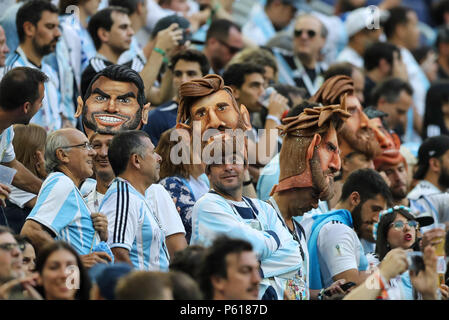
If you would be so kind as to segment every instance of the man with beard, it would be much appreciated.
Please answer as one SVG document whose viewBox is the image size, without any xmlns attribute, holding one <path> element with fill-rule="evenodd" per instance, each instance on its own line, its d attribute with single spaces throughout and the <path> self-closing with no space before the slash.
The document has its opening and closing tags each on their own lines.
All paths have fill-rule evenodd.
<svg viewBox="0 0 449 320">
<path fill-rule="evenodd" d="M 119 65 L 111 65 L 99 72 L 92 80 L 88 88 L 84 97 L 78 97 L 78 108 L 75 117 L 82 116 L 82 122 L 85 133 L 89 137 L 95 132 L 103 134 L 115 134 L 123 130 L 136 130 L 146 123 L 149 107 L 149 103 L 145 105 L 144 86 L 143 81 L 137 72 L 125 66 Z"/>
<path fill-rule="evenodd" d="M 219 236 L 224 234 L 230 237 L 245 240 L 251 243 L 259 261 L 263 276 L 259 292 L 259 298 L 270 300 L 289 299 L 303 299 L 303 293 L 296 290 L 301 281 L 302 261 L 300 250 L 298 244 L 290 233 L 283 226 L 274 209 L 265 202 L 255 198 L 250 198 L 243 196 L 243 189 L 244 171 L 249 166 L 245 144 L 240 142 L 238 137 L 225 134 L 213 136 L 206 147 L 210 152 L 211 158 L 207 160 L 206 171 L 212 189 L 195 203 L 192 214 L 192 235 L 190 244 L 198 244 L 207 247 Z"/>
<path fill-rule="evenodd" d="M 58 9 L 48 1 L 40 0 L 36 0 L 25 3 L 20 9 L 17 14 L 16 19 L 17 30 L 20 42 L 19 46 L 14 53 L 9 56 L 6 62 L 6 72 L 16 67 L 23 66 L 40 69 L 49 77 L 50 81 L 45 83 L 45 97 L 43 101 L 43 107 L 36 113 L 31 122 L 42 126 L 48 131 L 56 130 L 61 128 L 65 110 L 61 105 L 61 95 L 58 90 L 59 86 L 58 74 L 51 67 L 43 61 L 44 57 L 55 51 L 56 45 L 61 34 L 59 30 Z"/>
<path fill-rule="evenodd" d="M 308 247 L 310 259 L 310 289 L 319 290 L 328 286 L 334 281 L 344 279 L 348 282 L 353 282 L 357 285 L 361 284 L 367 278 L 368 261 L 363 249 L 360 239 L 373 240 L 373 227 L 378 218 L 379 212 L 385 209 L 391 203 L 391 193 L 383 178 L 374 169 L 359 169 L 350 175 L 343 186 L 342 195 L 334 210 L 328 213 L 306 217 L 301 222 L 308 240 Z"/>
<path fill-rule="evenodd" d="M 421 180 L 411 192 L 407 196 L 411 203 L 415 203 L 419 202 L 423 207 L 420 211 L 431 213 L 435 221 L 445 223 L 449 227 L 449 194 L 446 192 L 449 187 L 449 137 L 444 135 L 429 138 L 423 142 L 418 151 L 418 167 L 414 175 L 414 179 Z"/>
<path fill-rule="evenodd" d="M 323 107 L 307 108 L 298 116 L 284 119 L 284 125 L 280 128 L 285 135 L 280 153 L 280 173 L 279 182 L 273 189 L 273 196 L 269 198 L 268 203 L 272 205 L 284 227 L 293 236 L 301 252 L 301 271 L 298 275 L 297 291 L 304 300 L 310 298 L 309 289 L 309 264 L 307 244 L 304 231 L 299 223 L 293 219 L 297 216 L 301 216 L 312 208 L 318 208 L 318 200 L 328 200 L 333 194 L 333 174 L 340 169 L 340 162 L 337 133 L 343 122 L 351 116 L 345 109 L 344 100 L 342 105 L 335 105 Z M 314 297 L 319 293 L 315 291 Z"/>
</svg>

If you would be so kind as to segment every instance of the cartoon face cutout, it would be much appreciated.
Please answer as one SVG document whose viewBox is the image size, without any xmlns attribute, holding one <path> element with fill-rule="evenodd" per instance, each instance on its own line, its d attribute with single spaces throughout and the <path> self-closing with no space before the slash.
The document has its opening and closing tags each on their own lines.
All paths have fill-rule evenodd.
<svg viewBox="0 0 449 320">
<path fill-rule="evenodd" d="M 122 130 L 132 130 L 139 129 L 146 121 L 149 105 L 149 103 L 141 108 L 137 100 L 138 94 L 138 88 L 134 83 L 130 82 L 115 81 L 101 75 L 93 84 L 90 95 L 84 104 L 81 98 L 78 98 L 78 108 L 76 116 L 82 115 L 82 121 L 84 129 L 89 138 L 93 132 L 97 132 L 103 134 L 114 134 Z"/>
<path fill-rule="evenodd" d="M 341 151 L 341 156 L 344 157 L 348 154 L 354 151 L 358 151 L 366 155 L 372 159 L 381 152 L 378 140 L 377 141 L 375 131 L 370 124 L 369 119 L 363 111 L 359 101 L 355 95 L 348 95 L 346 99 L 347 111 L 351 113 L 351 117 L 346 122 L 339 133 L 339 139 Z"/>
</svg>

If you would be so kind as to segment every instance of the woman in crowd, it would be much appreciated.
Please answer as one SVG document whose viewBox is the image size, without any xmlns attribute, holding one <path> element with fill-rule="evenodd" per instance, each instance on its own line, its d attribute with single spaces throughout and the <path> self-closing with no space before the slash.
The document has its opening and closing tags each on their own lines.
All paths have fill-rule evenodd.
<svg viewBox="0 0 449 320">
<path fill-rule="evenodd" d="M 209 190 L 209 183 L 205 174 L 203 164 L 192 164 L 192 160 L 190 157 L 190 164 L 185 164 L 186 160 L 176 165 L 172 160 L 171 153 L 172 149 L 179 142 L 170 140 L 170 136 L 175 129 L 169 129 L 162 134 L 155 152 L 160 155 L 163 159 L 167 159 L 167 161 L 162 161 L 160 168 L 160 184 L 164 186 L 174 200 L 178 209 L 184 226 L 186 231 L 186 239 L 189 244 L 190 240 L 192 227 L 192 212 L 193 206 L 197 200 Z"/>
<path fill-rule="evenodd" d="M 71 246 L 64 242 L 60 241 L 56 241 L 47 245 L 38 253 L 36 264 L 36 270 L 39 274 L 38 281 L 38 289 L 45 300 L 89 300 L 90 280 L 86 271 L 83 266 L 79 256 Z"/>
<path fill-rule="evenodd" d="M 411 212 L 410 208 L 403 206 L 396 206 L 382 212 L 381 213 L 376 233 L 376 253 L 380 262 L 382 262 L 388 253 L 392 250 L 397 248 L 410 251 L 419 247 L 417 243 L 418 239 L 417 235 L 419 230 L 419 224 Z M 413 300 L 417 299 L 420 292 L 421 298 L 425 298 L 427 284 L 420 278 L 415 275 L 411 276 L 408 270 L 394 277 L 392 277 L 386 285 L 386 298 L 392 300 Z M 442 292 L 447 297 L 446 287 Z M 402 260 L 405 256 L 405 251 L 402 255 Z"/>
<path fill-rule="evenodd" d="M 14 135 L 13 142 L 16 158 L 20 162 L 35 175 L 41 179 L 45 179 L 47 175 L 44 162 L 44 151 L 47 134 L 44 128 L 35 124 L 23 125 L 17 123 L 14 127 Z M 3 208 L 5 224 L 9 226 L 17 234 L 19 234 L 26 218 L 36 202 L 37 195 L 27 192 L 11 186 L 11 193 L 9 197 L 6 201 L 7 207 Z"/>
<path fill-rule="evenodd" d="M 22 264 L 23 271 L 25 276 L 31 276 L 35 273 L 36 254 L 35 250 L 30 240 L 26 237 L 18 235 L 16 235 L 15 238 L 17 242 L 22 253 L 22 257 L 23 265 Z"/>
</svg>

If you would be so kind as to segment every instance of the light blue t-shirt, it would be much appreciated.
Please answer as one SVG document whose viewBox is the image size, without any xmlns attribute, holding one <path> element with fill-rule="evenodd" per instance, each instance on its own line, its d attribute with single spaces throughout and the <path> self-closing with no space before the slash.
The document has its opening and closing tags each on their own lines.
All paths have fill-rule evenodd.
<svg viewBox="0 0 449 320">
<path fill-rule="evenodd" d="M 194 206 L 192 216 L 192 235 L 190 244 L 198 244 L 206 246 L 210 246 L 216 237 L 223 235 L 233 238 L 243 239 L 251 243 L 254 251 L 261 262 L 261 275 L 263 279 L 260 287 L 259 298 L 264 297 L 267 292 L 275 291 L 274 299 L 283 299 L 286 281 L 293 279 L 302 266 L 299 248 L 292 236 L 283 226 L 274 209 L 268 203 L 255 199 L 244 198 L 241 202 L 227 200 L 213 191 L 211 191 L 198 200 Z M 281 281 L 264 281 L 273 278 L 279 277 Z"/>
<path fill-rule="evenodd" d="M 128 249 L 130 258 L 135 268 L 140 270 L 161 271 L 168 271 L 169 261 L 169 255 L 166 247 L 164 231 L 150 204 L 146 201 L 145 197 L 136 190 L 130 183 L 125 180 L 120 178 L 116 178 L 109 187 L 98 210 L 108 217 L 108 243 L 111 248 L 118 247 Z"/>
<path fill-rule="evenodd" d="M 99 235 L 95 231 L 91 217 L 91 214 L 80 192 L 71 179 L 61 172 L 53 172 L 45 179 L 39 193 L 35 206 L 27 218 L 35 221 L 43 225 L 52 231 L 56 240 L 62 240 L 70 244 L 80 255 L 91 254 L 91 248 L 100 242 Z"/>
</svg>

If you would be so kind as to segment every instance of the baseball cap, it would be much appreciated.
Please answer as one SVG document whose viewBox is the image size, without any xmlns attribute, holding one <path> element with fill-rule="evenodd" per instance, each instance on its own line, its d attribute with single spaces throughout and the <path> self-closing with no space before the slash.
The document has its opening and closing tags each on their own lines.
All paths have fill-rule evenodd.
<svg viewBox="0 0 449 320">
<path fill-rule="evenodd" d="M 354 10 L 349 13 L 346 19 L 345 24 L 345 28 L 349 37 L 366 28 L 368 30 L 369 30 L 367 26 L 371 25 L 372 23 L 376 21 L 375 17 L 376 11 L 371 10 L 371 8 L 367 7 L 363 7 Z M 387 14 L 385 10 L 380 10 L 376 12 L 378 12 L 379 16 L 379 22 L 383 22 L 387 19 Z"/>
<path fill-rule="evenodd" d="M 418 222 L 420 227 L 422 227 L 430 225 L 434 223 L 434 219 L 430 213 L 429 212 L 425 212 L 413 211 L 412 214 L 417 222 Z"/>
<path fill-rule="evenodd" d="M 425 140 L 419 148 L 418 153 L 418 168 L 414 175 L 414 178 L 419 180 L 423 179 L 427 172 L 429 166 L 429 162 L 430 158 L 437 158 L 443 155 L 449 148 L 449 136 L 443 135 L 431 137 Z"/>
</svg>

